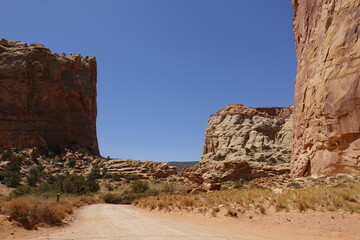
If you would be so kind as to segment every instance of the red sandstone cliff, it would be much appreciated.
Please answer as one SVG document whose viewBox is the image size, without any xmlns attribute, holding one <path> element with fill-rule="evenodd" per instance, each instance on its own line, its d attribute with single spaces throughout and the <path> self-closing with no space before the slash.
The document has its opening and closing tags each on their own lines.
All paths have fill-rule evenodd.
<svg viewBox="0 0 360 240">
<path fill-rule="evenodd" d="M 46 149 L 56 146 L 64 146 L 72 143 L 88 149 L 95 154 L 99 154 L 96 132 L 96 117 L 97 113 L 96 100 L 97 67 L 95 57 L 83 58 L 79 55 L 72 56 L 53 54 L 41 44 L 34 44 L 28 45 L 22 42 L 12 41 L 1 39 L 0 44 L 0 151 L 15 147 L 37 147 L 41 149 Z"/>
<path fill-rule="evenodd" d="M 298 66 L 295 87 L 293 145 L 292 168 L 292 173 L 297 176 L 322 173 L 331 175 L 342 172 L 360 174 L 360 43 L 360 0 L 293 0 L 295 16 L 293 24 L 294 28 Z"/>
</svg>

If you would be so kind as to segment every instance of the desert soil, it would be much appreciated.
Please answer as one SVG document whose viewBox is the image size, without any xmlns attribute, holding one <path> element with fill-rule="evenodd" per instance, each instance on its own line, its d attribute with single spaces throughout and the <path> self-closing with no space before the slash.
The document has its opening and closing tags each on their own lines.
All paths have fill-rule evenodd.
<svg viewBox="0 0 360 240">
<path fill-rule="evenodd" d="M 321 240 L 360 239 L 360 215 L 309 213 L 304 214 L 294 213 L 281 213 L 249 216 L 245 215 L 237 218 L 225 217 L 210 218 L 206 216 L 196 216 L 192 214 L 176 213 L 167 214 L 159 212 L 150 212 L 136 208 L 132 206 L 101 204 L 97 204 L 80 208 L 76 211 L 74 220 L 64 227 L 48 228 L 35 231 L 28 231 L 4 224 L 0 225 L 0 239 L 35 239 L 39 240 L 48 239 L 101 239 L 162 240 L 168 239 L 181 240 L 204 240 L 208 239 L 225 240 L 296 240 Z M 2 224 L 6 219 L 1 219 Z"/>
</svg>

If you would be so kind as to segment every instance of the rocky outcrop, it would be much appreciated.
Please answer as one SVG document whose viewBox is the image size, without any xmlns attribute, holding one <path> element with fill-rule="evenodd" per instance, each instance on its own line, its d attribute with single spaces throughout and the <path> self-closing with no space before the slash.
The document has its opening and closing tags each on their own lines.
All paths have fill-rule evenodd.
<svg viewBox="0 0 360 240">
<path fill-rule="evenodd" d="M 127 159 L 114 159 L 104 162 L 103 166 L 108 169 L 109 172 L 114 173 L 118 173 L 123 175 L 128 176 L 132 174 L 136 174 L 139 178 L 143 179 L 156 178 L 165 178 L 177 174 L 176 167 L 170 166 L 165 162 L 142 161 Z"/>
<path fill-rule="evenodd" d="M 200 163 L 191 168 L 183 169 L 182 175 L 197 183 L 201 183 L 206 179 L 212 179 L 217 182 L 221 182 L 231 180 L 238 180 L 239 178 L 250 179 L 287 173 L 289 172 L 289 165 L 291 153 L 292 123 L 292 107 L 256 108 L 252 108 L 239 104 L 232 104 L 210 116 L 205 132 L 206 132 L 203 153 Z"/>
<path fill-rule="evenodd" d="M 129 159 L 105 159 L 99 156 L 95 156 L 86 152 L 81 152 L 65 149 L 63 153 L 53 156 L 40 155 L 36 148 L 30 149 L 7 151 L 5 159 L 2 154 L 0 162 L 0 173 L 6 165 L 12 162 L 18 162 L 22 167 L 22 173 L 26 174 L 32 167 L 42 166 L 44 172 L 50 174 L 65 174 L 67 173 L 85 175 L 89 174 L 94 166 L 98 167 L 102 175 L 107 174 L 118 174 L 125 178 L 132 174 L 137 176 L 140 179 L 154 179 L 165 178 L 176 175 L 177 173 L 176 167 L 170 166 L 165 162 L 140 161 Z"/>
<path fill-rule="evenodd" d="M 95 57 L 83 58 L 78 54 L 73 56 L 53 54 L 50 50 L 39 44 L 28 45 L 22 42 L 1 40 L 0 45 L 0 151 L 16 147 L 36 147 L 43 150 L 75 144 L 88 150 L 94 154 L 99 154 L 96 132 L 96 118 L 97 114 L 96 99 L 97 66 Z"/>
<path fill-rule="evenodd" d="M 360 174 L 360 42 L 360 2 L 356 0 L 339 1 L 335 0 L 301 0 L 293 0 L 295 16 L 293 24 L 294 28 L 298 66 L 295 87 L 294 120 L 293 150 L 292 165 L 292 174 L 296 176 L 304 176 L 314 174 L 321 174 L 334 175 L 338 173 L 349 173 Z"/>
</svg>

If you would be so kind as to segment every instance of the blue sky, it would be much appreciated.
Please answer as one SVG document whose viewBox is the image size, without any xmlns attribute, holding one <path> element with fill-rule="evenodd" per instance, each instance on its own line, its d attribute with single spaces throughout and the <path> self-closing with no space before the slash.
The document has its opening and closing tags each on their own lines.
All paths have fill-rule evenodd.
<svg viewBox="0 0 360 240">
<path fill-rule="evenodd" d="M 188 161 L 199 160 L 202 150 L 205 128 L 209 115 L 229 104 L 238 103 L 253 107 L 262 106 L 287 106 L 293 104 L 293 85 L 295 77 L 296 61 L 292 28 L 293 11 L 290 0 L 115 0 L 63 0 L 59 1 L 39 0 L 22 0 L 10 1 L 0 0 L 0 38 L 23 41 L 29 43 L 39 42 L 57 53 L 79 53 L 84 56 L 96 56 L 98 64 L 98 108 L 97 131 L 101 154 L 105 156 L 160 161 Z"/>
</svg>

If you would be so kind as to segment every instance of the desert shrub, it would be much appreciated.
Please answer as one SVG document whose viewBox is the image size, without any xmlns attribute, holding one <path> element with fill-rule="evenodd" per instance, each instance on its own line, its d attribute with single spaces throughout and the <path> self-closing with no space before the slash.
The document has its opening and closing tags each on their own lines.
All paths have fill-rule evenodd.
<svg viewBox="0 0 360 240">
<path fill-rule="evenodd" d="M 16 153 L 18 153 L 23 149 L 21 147 L 17 147 L 12 150 Z"/>
<path fill-rule="evenodd" d="M 1 161 L 5 161 L 10 158 L 11 158 L 13 154 L 12 150 L 6 150 L 8 151 L 4 151 L 1 156 L 1 160 L 0 158 Z"/>
<path fill-rule="evenodd" d="M 109 191 L 114 191 L 114 187 L 110 184 L 105 184 L 106 189 Z"/>
<path fill-rule="evenodd" d="M 106 160 L 111 160 L 111 157 L 109 156 L 107 156 Z"/>
<path fill-rule="evenodd" d="M 228 210 L 227 208 L 227 212 L 226 215 L 232 217 L 236 218 L 237 216 L 238 218 L 238 214 L 236 210 L 234 209 L 229 208 Z"/>
<path fill-rule="evenodd" d="M 76 164 L 76 160 L 74 159 L 69 159 L 68 164 L 67 165 L 72 168 L 74 168 Z"/>
<path fill-rule="evenodd" d="M 35 190 L 35 189 L 27 185 L 23 185 L 25 186 L 20 186 L 14 189 L 10 194 L 10 198 L 16 198 L 20 196 L 30 194 L 36 191 Z"/>
<path fill-rule="evenodd" d="M 49 225 L 61 225 L 63 220 L 67 214 L 72 213 L 72 206 L 68 204 L 57 204 L 57 203 L 42 199 L 28 196 L 23 197 L 11 200 L 5 203 L 4 210 L 6 214 L 8 214 L 10 219 L 18 222 L 22 224 L 24 228 L 29 229 L 36 229 L 40 225 L 44 224 Z"/>
<path fill-rule="evenodd" d="M 32 167 L 34 168 L 30 168 L 29 172 L 26 177 L 27 182 L 29 185 L 30 186 L 34 187 L 41 179 L 43 175 L 42 170 L 43 172 L 43 168 L 41 167 Z"/>
<path fill-rule="evenodd" d="M 233 188 L 238 189 L 242 188 L 245 183 L 249 181 L 248 180 L 241 178 L 233 184 Z"/>
<path fill-rule="evenodd" d="M 97 179 L 100 179 L 102 177 L 101 174 L 100 169 L 98 165 L 94 165 L 92 168 L 91 172 L 89 173 L 87 177 L 88 179 L 93 181 Z"/>
<path fill-rule="evenodd" d="M 272 164 L 276 164 L 277 162 L 277 160 L 273 157 L 272 156 L 269 160 L 269 163 Z"/>
<path fill-rule="evenodd" d="M 248 148 L 245 148 L 246 155 L 247 154 L 251 152 L 252 151 Z"/>
<path fill-rule="evenodd" d="M 287 185 L 287 187 L 292 188 L 301 188 L 302 187 L 300 183 L 295 181 L 293 181 Z"/>
<path fill-rule="evenodd" d="M 37 150 L 35 149 L 33 149 L 30 155 L 30 156 L 32 160 L 32 161 L 36 161 L 36 160 L 39 156 L 39 154 Z"/>
<path fill-rule="evenodd" d="M 132 192 L 137 193 L 142 193 L 146 192 L 149 188 L 149 184 L 147 182 L 143 181 L 140 181 L 139 180 L 132 182 L 132 183 L 130 187 Z"/>
<path fill-rule="evenodd" d="M 124 177 L 124 175 L 116 173 L 112 174 L 111 173 L 110 178 L 113 179 L 115 181 L 120 181 L 122 177 L 123 179 Z"/>
<path fill-rule="evenodd" d="M 121 193 L 106 193 L 103 197 L 103 199 L 105 203 L 116 204 L 130 204 L 135 200 L 139 198 L 144 197 L 147 195 L 145 194 L 140 194 L 128 192 L 120 194 Z"/>
<path fill-rule="evenodd" d="M 251 152 L 252 151 L 256 151 L 257 149 L 257 147 L 253 145 L 250 147 Z"/>
<path fill-rule="evenodd" d="M 243 183 L 237 182 L 236 181 L 233 185 L 233 188 L 238 189 L 239 189 L 243 187 Z"/>
<path fill-rule="evenodd" d="M 130 191 L 125 191 L 122 193 L 117 193 L 113 192 L 104 194 L 102 197 L 104 201 L 104 202 L 112 204 L 130 204 L 135 200 L 147 197 L 154 196 L 158 195 L 158 191 L 157 191 L 153 189 L 148 189 L 147 191 L 140 193 L 138 193 Z"/>
<path fill-rule="evenodd" d="M 166 183 L 162 186 L 161 191 L 161 192 L 170 193 L 175 193 L 177 190 L 177 188 L 175 184 L 170 183 Z"/>
<path fill-rule="evenodd" d="M 51 158 L 55 156 L 55 153 L 51 151 L 48 151 L 46 154 L 47 157 Z"/>
<path fill-rule="evenodd" d="M 264 150 L 270 150 L 271 149 L 269 145 L 263 145 L 262 148 Z"/>
<path fill-rule="evenodd" d="M 100 188 L 98 184 L 93 180 L 88 180 L 83 177 L 84 176 L 71 175 L 67 175 L 63 180 L 61 184 L 61 191 L 67 193 L 72 194 L 76 194 L 80 195 L 81 194 L 85 194 L 91 192 L 97 192 Z"/>
<path fill-rule="evenodd" d="M 139 176 L 136 174 L 132 174 L 128 175 L 126 179 L 127 181 L 127 182 L 139 180 Z"/>
<path fill-rule="evenodd" d="M 61 192 L 78 195 L 85 194 L 92 192 L 97 192 L 100 188 L 99 184 L 94 180 L 87 179 L 80 175 L 76 175 L 68 174 L 66 175 L 56 175 L 52 176 L 52 175 L 48 177 L 47 182 L 39 186 L 39 192 Z"/>
<path fill-rule="evenodd" d="M 12 162 L 5 167 L 3 173 L 2 172 L 3 178 L 2 183 L 9 187 L 14 187 L 12 188 L 19 186 L 21 181 L 20 169 L 20 165 L 18 163 L 14 162 Z"/>
</svg>

